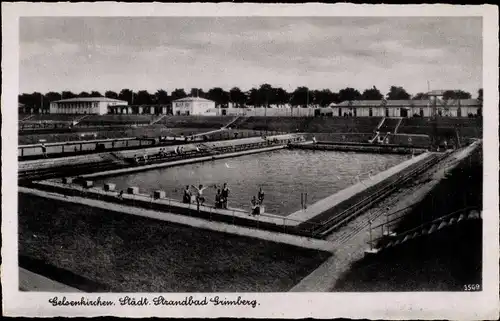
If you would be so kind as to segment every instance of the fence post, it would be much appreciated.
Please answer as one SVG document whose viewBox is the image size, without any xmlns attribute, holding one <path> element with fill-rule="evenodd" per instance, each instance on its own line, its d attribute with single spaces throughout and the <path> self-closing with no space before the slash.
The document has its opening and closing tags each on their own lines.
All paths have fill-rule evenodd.
<svg viewBox="0 0 500 321">
<path fill-rule="evenodd" d="M 370 244 L 370 248 L 371 252 L 373 250 L 372 237 L 372 222 L 373 221 L 369 220 L 369 228 Z"/>
</svg>

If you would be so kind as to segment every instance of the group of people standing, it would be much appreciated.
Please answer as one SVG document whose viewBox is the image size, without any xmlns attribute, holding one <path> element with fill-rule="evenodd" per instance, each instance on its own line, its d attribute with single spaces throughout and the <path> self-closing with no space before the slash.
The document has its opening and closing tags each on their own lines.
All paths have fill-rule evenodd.
<svg viewBox="0 0 500 321">
<path fill-rule="evenodd" d="M 184 191 L 183 198 L 183 203 L 191 203 L 193 194 L 190 188 L 191 186 L 195 191 L 194 193 L 197 206 L 197 210 L 199 211 L 199 207 L 204 204 L 205 200 L 203 193 L 207 186 L 203 186 L 203 184 L 201 184 L 197 187 L 193 185 L 189 186 L 189 184 Z M 222 209 L 227 209 L 229 190 L 227 183 L 224 183 L 222 189 L 218 188 L 215 200 L 215 207 Z"/>
<path fill-rule="evenodd" d="M 201 206 L 205 203 L 204 191 L 209 187 L 201 184 L 197 186 L 191 185 L 187 185 L 183 193 L 183 203 L 188 204 L 192 203 L 193 193 L 197 206 L 198 212 Z M 227 183 L 224 183 L 222 188 L 218 188 L 215 197 L 215 208 L 220 209 L 228 209 L 228 199 L 230 191 L 228 187 Z M 264 193 L 261 187 L 259 190 L 257 196 L 253 196 L 251 202 L 252 208 L 251 215 L 257 215 L 261 213 L 260 209 L 263 203 L 264 197 Z M 194 189 L 194 193 L 192 192 L 191 188 Z M 217 187 L 215 184 L 214 186 L 216 189 Z"/>
<path fill-rule="evenodd" d="M 257 197 L 253 196 L 251 202 L 252 208 L 251 215 L 259 215 L 261 212 L 261 208 L 263 204 L 264 197 L 264 193 L 262 189 L 262 187 L 260 187 L 258 192 Z"/>
</svg>

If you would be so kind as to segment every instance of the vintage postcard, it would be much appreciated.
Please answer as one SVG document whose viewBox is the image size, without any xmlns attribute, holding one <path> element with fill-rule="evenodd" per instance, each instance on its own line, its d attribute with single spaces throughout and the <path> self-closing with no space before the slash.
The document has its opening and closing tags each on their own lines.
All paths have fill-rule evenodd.
<svg viewBox="0 0 500 321">
<path fill-rule="evenodd" d="M 246 4 L 2 3 L 2 281 L 4 314 L 9 316 L 230 317 L 261 318 L 329 318 L 495 320 L 499 318 L 498 87 L 498 10 L 497 6 L 304 4 Z"/>
</svg>

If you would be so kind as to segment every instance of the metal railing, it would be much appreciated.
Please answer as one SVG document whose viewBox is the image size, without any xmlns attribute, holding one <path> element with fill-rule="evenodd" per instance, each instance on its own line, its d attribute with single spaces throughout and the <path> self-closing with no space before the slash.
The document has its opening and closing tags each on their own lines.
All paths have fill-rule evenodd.
<svg viewBox="0 0 500 321">
<path fill-rule="evenodd" d="M 442 156 L 432 155 L 429 158 L 420 163 L 414 164 L 410 170 L 393 181 L 385 182 L 383 187 L 380 188 L 375 192 L 329 219 L 323 222 L 319 228 L 314 231 L 314 236 L 325 236 L 332 232 L 336 229 L 359 215 L 361 212 L 370 207 L 391 193 L 405 183 L 411 178 L 428 169 L 442 159 Z M 376 187 L 377 185 L 371 187 Z"/>
<path fill-rule="evenodd" d="M 399 233 L 391 238 L 391 240 L 395 241 L 403 239 L 407 236 L 412 235 L 416 232 L 421 231 L 425 228 L 433 225 L 438 224 L 451 218 L 469 212 L 473 210 L 480 210 L 480 206 L 468 206 L 450 213 L 434 219 L 423 223 L 417 226 L 405 231 Z M 370 250 L 374 248 L 374 245 L 386 239 L 387 235 L 383 235 L 375 239 L 371 239 L 366 243 L 370 246 Z M 375 227 L 372 227 L 371 230 L 381 227 L 383 228 L 385 222 Z M 372 233 L 370 230 L 370 234 Z"/>
<path fill-rule="evenodd" d="M 54 195 L 65 195 L 75 197 L 80 197 L 94 199 L 105 202 L 147 209 L 170 214 L 206 219 L 236 226 L 255 228 L 270 231 L 312 238 L 313 236 L 313 230 L 318 224 L 268 213 L 264 213 L 256 215 L 251 215 L 251 211 L 231 208 L 227 209 L 221 209 L 207 204 L 198 206 L 196 202 L 184 203 L 176 199 L 166 197 L 162 198 L 155 198 L 154 195 L 142 194 L 130 194 L 124 193 L 120 196 L 120 191 L 106 191 L 99 187 L 94 186 L 87 188 L 77 182 L 68 185 L 56 184 L 42 184 L 32 183 L 27 186 L 37 189 L 45 191 Z M 309 227 L 303 228 L 304 223 L 308 223 Z"/>
<path fill-rule="evenodd" d="M 287 134 L 282 132 L 268 131 L 254 131 L 252 132 L 242 132 L 236 137 L 228 133 L 219 133 L 215 135 L 209 135 L 204 139 L 195 140 L 190 138 L 192 136 L 171 136 L 175 139 L 161 141 L 159 137 L 137 137 L 104 139 L 50 143 L 45 143 L 46 151 L 46 157 L 51 158 L 64 157 L 76 155 L 133 149 L 140 149 L 146 147 L 155 147 L 170 146 L 174 144 L 187 144 L 199 142 L 211 142 L 263 136 L 269 135 L 272 136 Z M 34 159 L 44 157 L 41 143 L 18 146 L 18 156 L 21 160 L 28 159 Z M 101 149 L 98 148 L 98 144 L 102 145 Z"/>
</svg>

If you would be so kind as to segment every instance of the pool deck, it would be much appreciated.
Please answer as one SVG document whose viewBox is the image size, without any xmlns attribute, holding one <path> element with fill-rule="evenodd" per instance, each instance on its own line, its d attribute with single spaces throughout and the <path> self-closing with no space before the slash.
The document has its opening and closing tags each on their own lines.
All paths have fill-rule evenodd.
<svg viewBox="0 0 500 321">
<path fill-rule="evenodd" d="M 362 192 L 368 188 L 378 184 L 406 168 L 423 160 L 431 155 L 431 153 L 423 153 L 423 154 L 403 162 L 371 177 L 348 187 L 340 191 L 313 204 L 306 209 L 297 211 L 287 216 L 288 219 L 300 221 L 307 221 L 315 217 Z"/>
<path fill-rule="evenodd" d="M 243 219 L 257 222 L 268 223 L 280 226 L 296 226 L 303 222 L 290 219 L 286 216 L 282 216 L 266 213 L 254 216 L 247 211 L 237 208 L 219 209 L 209 206 L 200 206 L 200 211 L 206 213 L 210 213 L 222 215 L 229 217 Z M 52 187 L 65 193 L 70 194 L 75 191 L 102 198 L 106 197 L 111 198 L 119 202 L 118 191 L 104 191 L 101 187 L 85 188 L 75 184 L 65 184 L 49 180 L 37 182 L 36 185 L 47 187 L 48 191 Z M 121 196 L 123 200 L 141 202 L 144 204 L 149 204 L 153 203 L 170 207 L 193 211 L 197 209 L 196 203 L 183 203 L 175 199 L 167 198 L 154 199 L 152 195 L 140 194 L 129 194 L 125 193 Z"/>
<path fill-rule="evenodd" d="M 47 198 L 65 202 L 74 203 L 94 207 L 126 214 L 136 215 L 198 228 L 202 228 L 214 231 L 233 234 L 255 238 L 307 248 L 330 252 L 334 250 L 331 243 L 327 241 L 307 237 L 288 234 L 247 227 L 209 220 L 201 218 L 168 212 L 147 209 L 87 198 L 76 196 L 72 196 L 56 193 L 23 187 L 19 187 L 19 192 Z M 261 221 L 269 219 L 263 216 L 250 217 L 249 214 L 228 210 L 226 214 L 233 213 L 236 215 L 246 215 L 245 218 Z M 139 195 L 127 195 L 127 197 L 137 198 L 135 199 L 144 198 Z M 168 200 L 164 200 L 165 203 L 168 204 Z M 281 222 L 284 222 L 282 217 Z M 181 205 L 190 206 L 185 204 Z"/>
<path fill-rule="evenodd" d="M 19 286 L 20 290 L 25 291 L 51 292 L 77 293 L 84 291 L 82 291 L 71 287 L 38 274 L 32 272 L 23 268 L 19 268 Z"/>
<path fill-rule="evenodd" d="M 308 221 L 312 222 L 314 218 L 372 187 L 380 183 L 408 167 L 422 160 L 431 155 L 431 153 L 425 153 L 392 167 L 387 170 L 377 174 L 370 178 L 348 187 L 313 204 L 306 209 L 302 209 L 287 215 L 275 215 L 267 213 L 255 216 L 250 215 L 248 211 L 234 208 L 226 209 L 217 209 L 211 206 L 200 206 L 200 212 L 210 215 L 214 214 L 228 219 L 250 221 L 286 227 L 297 227 Z M 100 187 L 84 188 L 76 184 L 66 184 L 53 180 L 48 180 L 34 183 L 49 191 L 52 189 L 61 191 L 63 194 L 72 195 L 76 192 L 98 199 L 108 199 L 110 202 L 117 203 L 121 202 L 118 196 L 118 191 L 106 191 Z M 188 213 L 197 209 L 196 204 L 192 203 L 186 204 L 171 198 L 164 198 L 154 199 L 152 195 L 140 194 L 129 194 L 125 193 L 121 196 L 123 201 L 133 202 L 137 206 L 145 207 L 155 205 L 160 211 L 162 207 L 167 211 Z M 142 166 L 141 170 L 163 167 L 180 165 L 200 161 L 199 158 L 176 161 L 164 164 L 159 164 Z M 85 179 L 109 175 L 115 175 L 123 173 L 128 173 L 130 169 L 124 169 L 85 175 L 81 177 Z M 267 148 L 272 150 L 285 147 L 281 146 L 276 146 Z M 202 159 L 211 159 L 211 157 L 202 157 Z M 231 157 L 226 154 L 221 156 Z M 108 181 L 112 184 L 112 178 Z"/>
</svg>

